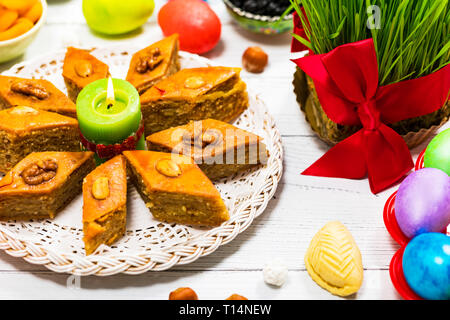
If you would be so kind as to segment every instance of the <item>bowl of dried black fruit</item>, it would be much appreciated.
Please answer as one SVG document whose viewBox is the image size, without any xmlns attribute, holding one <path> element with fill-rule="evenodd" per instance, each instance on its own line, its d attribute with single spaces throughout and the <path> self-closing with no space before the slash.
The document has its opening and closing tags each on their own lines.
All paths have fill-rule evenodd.
<svg viewBox="0 0 450 320">
<path fill-rule="evenodd" d="M 292 30 L 293 24 L 292 14 L 284 14 L 290 6 L 290 0 L 276 0 L 272 1 L 268 0 L 223 0 L 230 14 L 237 22 L 242 27 L 253 32 L 265 34 L 280 34 Z"/>
</svg>

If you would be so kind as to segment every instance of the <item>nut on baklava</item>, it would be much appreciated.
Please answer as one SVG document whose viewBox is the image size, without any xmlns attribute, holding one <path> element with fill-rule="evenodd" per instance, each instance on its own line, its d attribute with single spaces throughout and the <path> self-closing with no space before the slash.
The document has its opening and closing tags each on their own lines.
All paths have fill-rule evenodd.
<svg viewBox="0 0 450 320">
<path fill-rule="evenodd" d="M 26 106 L 41 110 L 54 112 L 75 118 L 76 118 L 76 105 L 62 92 L 49 81 L 41 79 L 27 79 L 0 75 L 0 110 L 16 106 Z"/>
<path fill-rule="evenodd" d="M 40 152 L 38 153 L 32 153 L 21 161 L 0 180 L 0 220 L 25 220 L 47 218 L 52 218 L 82 191 L 82 182 L 85 176 L 95 168 L 94 153 L 90 152 Z"/>
</svg>

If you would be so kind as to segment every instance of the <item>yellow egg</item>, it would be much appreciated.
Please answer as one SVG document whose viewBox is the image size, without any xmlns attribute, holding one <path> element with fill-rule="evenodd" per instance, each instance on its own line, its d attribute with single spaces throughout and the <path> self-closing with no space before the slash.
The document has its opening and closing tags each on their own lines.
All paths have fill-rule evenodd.
<svg viewBox="0 0 450 320">
<path fill-rule="evenodd" d="M 361 287 L 363 280 L 363 268 L 361 254 L 359 249 L 352 235 L 342 223 L 338 222 L 330 222 L 323 227 L 313 238 L 307 251 L 305 258 L 305 262 L 307 270 L 313 280 L 323 288 L 336 295 L 345 297 L 356 293 Z"/>
</svg>

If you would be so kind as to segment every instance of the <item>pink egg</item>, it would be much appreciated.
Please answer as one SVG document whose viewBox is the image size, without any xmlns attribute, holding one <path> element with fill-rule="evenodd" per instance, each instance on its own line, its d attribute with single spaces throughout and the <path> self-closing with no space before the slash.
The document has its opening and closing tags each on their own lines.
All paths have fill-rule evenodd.
<svg viewBox="0 0 450 320">
<path fill-rule="evenodd" d="M 396 218 L 400 228 L 407 237 L 412 238 L 422 233 L 435 232 L 442 232 L 450 223 L 450 177 L 444 172 L 438 169 L 430 168 L 426 168 L 415 172 L 410 175 L 404 180 L 399 189 L 396 198 L 395 206 Z"/>
</svg>

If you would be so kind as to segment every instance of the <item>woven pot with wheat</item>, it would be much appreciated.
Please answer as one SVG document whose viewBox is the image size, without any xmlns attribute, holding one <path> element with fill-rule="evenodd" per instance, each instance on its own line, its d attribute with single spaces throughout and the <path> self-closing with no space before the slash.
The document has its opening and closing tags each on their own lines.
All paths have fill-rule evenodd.
<svg viewBox="0 0 450 320">
<path fill-rule="evenodd" d="M 298 51 L 302 48 L 309 50 L 308 57 L 294 61 L 298 66 L 294 78 L 295 94 L 307 121 L 320 138 L 331 145 L 339 144 L 361 131 L 378 130 L 379 125 L 386 125 L 403 138 L 409 148 L 416 147 L 450 118 L 449 90 L 450 36 L 450 0 L 291 0 L 295 13 L 295 25 L 293 51 Z M 316 175 L 355 178 L 361 178 L 367 173 L 371 179 L 372 156 L 362 150 L 365 155 L 365 169 L 361 163 L 359 172 L 339 174 L 331 170 L 323 170 Z M 391 177 L 380 183 L 371 181 L 372 191 L 381 191 L 405 174 L 412 161 L 405 160 L 403 166 Z M 357 120 L 352 121 L 352 115 L 340 116 L 347 110 L 333 106 L 334 100 L 346 107 L 354 106 Z M 358 95 L 348 91 L 356 83 L 364 96 L 362 101 L 358 100 Z M 372 129 L 363 118 L 367 115 L 379 123 Z M 368 84 L 372 86 L 375 78 L 377 87 L 369 93 Z M 422 95 L 418 92 L 426 88 L 432 88 Z M 373 61 L 365 57 L 373 53 Z M 367 106 L 374 109 L 367 114 Z M 366 144 L 366 140 L 362 138 L 360 144 Z M 371 69 L 378 71 L 375 76 Z M 406 105 L 411 98 L 411 106 Z M 364 145 L 365 150 L 372 148 Z"/>
</svg>

